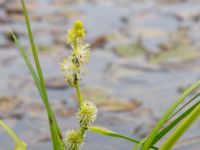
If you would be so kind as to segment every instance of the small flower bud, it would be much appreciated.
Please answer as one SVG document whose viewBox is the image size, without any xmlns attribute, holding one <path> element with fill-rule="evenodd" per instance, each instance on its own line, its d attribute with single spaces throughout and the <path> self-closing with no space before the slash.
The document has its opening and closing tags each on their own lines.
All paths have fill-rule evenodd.
<svg viewBox="0 0 200 150">
<path fill-rule="evenodd" d="M 64 142 L 66 146 L 67 150 L 79 150 L 81 146 L 83 143 L 83 139 L 81 133 L 78 129 L 73 129 L 68 131 L 67 132 L 65 136 L 64 141 Z"/>
<path fill-rule="evenodd" d="M 97 113 L 97 108 L 93 103 L 88 101 L 84 101 L 79 110 L 77 114 L 78 119 L 79 118 L 81 126 L 86 127 L 95 121 Z"/>
</svg>

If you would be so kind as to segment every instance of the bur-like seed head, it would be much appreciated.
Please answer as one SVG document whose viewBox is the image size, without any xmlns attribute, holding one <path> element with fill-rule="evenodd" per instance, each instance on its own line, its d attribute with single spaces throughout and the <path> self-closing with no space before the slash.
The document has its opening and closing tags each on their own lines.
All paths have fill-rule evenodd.
<svg viewBox="0 0 200 150">
<path fill-rule="evenodd" d="M 81 146 L 83 143 L 83 139 L 81 135 L 81 132 L 77 129 L 73 129 L 68 131 L 67 132 L 65 136 L 64 141 L 64 142 L 66 146 L 67 150 L 79 150 Z"/>
<path fill-rule="evenodd" d="M 81 126 L 86 127 L 95 121 L 97 113 L 97 108 L 92 102 L 88 101 L 84 101 L 77 114 L 77 116 L 80 122 Z"/>
</svg>

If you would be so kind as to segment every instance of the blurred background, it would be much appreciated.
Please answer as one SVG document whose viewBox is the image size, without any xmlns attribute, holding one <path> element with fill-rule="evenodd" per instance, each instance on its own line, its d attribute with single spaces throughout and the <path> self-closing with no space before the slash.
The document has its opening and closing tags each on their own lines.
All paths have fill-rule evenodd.
<svg viewBox="0 0 200 150">
<path fill-rule="evenodd" d="M 185 88 L 200 78 L 200 0 L 25 0 L 28 10 L 34 35 L 37 45 L 44 74 L 50 100 L 58 118 L 58 120 L 63 132 L 71 128 L 77 127 L 78 123 L 74 116 L 78 106 L 76 100 L 75 91 L 65 83 L 59 67 L 59 62 L 70 54 L 70 47 L 65 44 L 66 35 L 67 31 L 76 19 L 83 20 L 87 33 L 86 41 L 91 44 L 91 59 L 89 64 L 87 73 L 82 81 L 82 89 L 85 99 L 92 101 L 97 105 L 99 109 L 97 121 L 94 123 L 138 139 L 145 137 L 162 114 Z M 29 144 L 29 150 L 51 150 L 50 138 L 47 117 L 41 100 L 36 89 L 32 79 L 17 49 L 12 40 L 9 30 L 12 29 L 18 37 L 20 41 L 30 54 L 30 47 L 28 41 L 23 15 L 20 4 L 20 0 L 0 0 L 0 118 L 6 121 L 19 136 Z M 94 134 L 88 133 L 86 141 L 83 150 L 91 150 L 95 149 L 108 150 L 130 150 L 134 145 L 131 143 L 117 139 L 112 139 Z M 200 136 L 200 123 L 199 119 L 180 141 L 177 146 L 176 150 L 199 150 Z M 7 134 L 0 129 L 0 150 L 11 150 L 14 144 Z"/>
</svg>

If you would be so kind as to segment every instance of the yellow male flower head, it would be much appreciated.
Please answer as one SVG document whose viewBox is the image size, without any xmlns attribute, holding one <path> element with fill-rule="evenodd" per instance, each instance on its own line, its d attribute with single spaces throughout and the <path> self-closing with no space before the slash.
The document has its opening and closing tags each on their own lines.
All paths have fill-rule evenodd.
<svg viewBox="0 0 200 150">
<path fill-rule="evenodd" d="M 73 44 L 71 45 L 74 46 L 74 44 L 77 44 L 83 40 L 85 36 L 85 31 L 82 21 L 79 20 L 75 21 L 75 22 L 72 28 L 68 30 L 67 41 L 67 43 Z"/>
<path fill-rule="evenodd" d="M 80 121 L 81 126 L 87 127 L 89 125 L 95 121 L 97 114 L 97 108 L 92 102 L 88 101 L 84 101 L 82 105 L 77 114 L 77 117 Z"/>
<path fill-rule="evenodd" d="M 81 146 L 83 143 L 83 139 L 81 133 L 78 129 L 73 129 L 68 131 L 67 132 L 65 136 L 64 141 L 64 142 L 66 146 L 67 150 L 79 150 Z"/>
<path fill-rule="evenodd" d="M 85 36 L 85 32 L 84 27 L 82 21 L 79 20 L 75 21 L 75 22 L 73 26 L 73 28 L 76 32 L 77 37 L 81 39 L 83 39 Z"/>
</svg>

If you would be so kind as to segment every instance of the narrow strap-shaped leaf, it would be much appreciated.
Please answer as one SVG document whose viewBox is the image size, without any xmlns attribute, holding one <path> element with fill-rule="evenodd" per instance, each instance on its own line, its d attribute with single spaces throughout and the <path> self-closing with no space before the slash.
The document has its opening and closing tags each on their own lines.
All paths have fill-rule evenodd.
<svg viewBox="0 0 200 150">
<path fill-rule="evenodd" d="M 37 87 L 41 97 L 42 97 L 43 100 L 44 97 L 40 84 L 39 78 L 38 78 L 36 73 L 27 55 L 25 51 L 18 40 L 15 35 L 11 32 L 13 38 L 17 47 L 20 52 L 20 53 L 23 58 L 25 62 L 27 67 L 31 74 Z"/>
<path fill-rule="evenodd" d="M 37 52 L 36 47 L 34 41 L 33 35 L 32 33 L 30 24 L 25 5 L 24 0 L 21 0 L 22 7 L 26 24 L 27 29 L 30 43 L 31 44 L 31 48 L 35 63 L 38 75 L 40 85 L 41 89 L 38 89 L 39 91 L 41 90 L 43 95 L 44 96 L 41 96 L 44 102 L 46 110 L 47 110 L 50 127 L 51 131 L 52 139 L 54 147 L 54 150 L 64 150 L 64 145 L 61 138 L 62 138 L 59 127 L 58 126 L 55 116 L 49 103 L 48 98 L 48 97 L 44 81 L 44 79 L 41 68 Z"/>
<path fill-rule="evenodd" d="M 193 108 L 196 108 L 200 103 L 200 101 L 197 102 L 193 105 L 187 110 L 174 120 L 169 125 L 163 129 L 159 133 L 155 138 L 151 145 L 154 145 L 163 137 L 173 128 L 179 123 L 188 115 L 195 109 Z M 138 150 L 139 147 L 144 144 L 145 140 L 146 139 L 144 139 L 139 142 L 141 143 L 136 144 L 134 148 L 132 149 L 134 150 Z M 196 96 L 195 97 L 196 99 Z"/>
<path fill-rule="evenodd" d="M 134 143 L 138 143 L 141 142 L 137 140 L 126 136 L 110 130 L 100 127 L 96 126 L 92 126 L 88 127 L 88 129 L 89 131 L 97 133 L 102 135 L 109 136 L 113 137 L 118 138 L 124 139 Z M 153 146 L 150 148 L 157 150 L 158 148 Z"/>
<path fill-rule="evenodd" d="M 42 90 L 40 83 L 40 82 L 34 69 L 25 51 L 14 34 L 12 33 L 11 33 L 14 40 L 24 60 L 34 80 L 36 86 L 37 86 L 39 93 L 42 98 L 42 99 L 44 102 L 45 104 L 45 97 Z M 52 126 L 54 125 L 50 125 L 51 130 L 51 134 L 54 135 L 54 131 L 55 133 L 57 129 L 54 127 Z M 57 136 L 58 136 L 57 134 L 55 138 L 55 136 L 52 136 L 52 141 L 56 142 L 55 141 Z M 50 118 L 49 120 L 51 120 Z"/>
<path fill-rule="evenodd" d="M 200 115 L 200 105 L 199 103 L 197 107 L 195 107 L 195 108 L 180 124 L 170 135 L 164 142 L 161 146 L 160 149 L 161 150 L 170 150 L 183 134 L 186 132 L 196 119 L 198 119 Z"/>
<path fill-rule="evenodd" d="M 142 148 L 142 150 L 148 150 L 151 145 L 152 142 L 160 130 L 163 125 L 170 116 L 175 110 L 182 101 L 190 94 L 200 86 L 200 80 L 199 80 L 183 92 L 183 94 L 173 103 L 163 115 L 156 125 L 155 126 L 145 142 Z"/>
<path fill-rule="evenodd" d="M 26 150 L 27 148 L 27 144 L 23 141 L 9 128 L 6 123 L 4 123 L 1 119 L 0 122 L 0 126 L 11 136 L 9 137 L 13 137 L 12 138 L 16 143 L 16 147 L 21 150 Z"/>
<path fill-rule="evenodd" d="M 42 90 L 40 83 L 40 82 L 34 69 L 25 51 L 22 47 L 15 35 L 12 33 L 13 38 L 20 52 L 20 53 L 22 56 L 32 76 L 34 80 L 36 86 L 37 86 L 39 93 L 42 98 L 42 99 L 44 102 L 45 104 L 45 97 Z M 51 130 L 51 134 L 53 135 L 55 131 L 52 130 L 55 130 L 53 126 L 50 126 Z M 54 141 L 55 143 L 56 138 L 55 140 L 55 136 L 52 136 L 52 141 Z"/>
<path fill-rule="evenodd" d="M 45 87 L 43 75 L 40 64 L 37 52 L 36 47 L 33 36 L 30 23 L 28 16 L 27 10 L 25 5 L 24 0 L 21 0 L 22 7 L 25 20 L 28 34 L 29 39 L 31 46 L 31 48 L 33 55 L 35 63 L 38 73 L 39 78 L 43 89 L 44 90 L 44 94 L 47 96 L 46 88 Z"/>
<path fill-rule="evenodd" d="M 157 142 L 165 135 L 173 128 L 179 123 L 193 111 L 200 103 L 200 101 L 197 102 L 193 105 L 187 110 L 178 117 L 166 127 L 164 129 L 160 131 L 158 135 L 157 135 L 152 143 L 153 146 L 156 142 Z"/>
<path fill-rule="evenodd" d="M 163 137 L 173 128 L 187 116 L 200 102 L 198 101 L 187 110 L 174 120 L 167 126 L 159 132 L 160 133 L 156 136 L 151 145 L 154 145 Z M 141 143 L 136 144 L 132 150 L 138 150 L 140 146 L 142 146 L 144 143 L 146 139 L 145 137 L 144 139 L 139 142 Z M 184 107 L 182 107 L 173 114 L 170 118 L 172 118 L 174 116 L 184 108 L 187 105 L 184 105 Z M 195 95 L 190 101 L 185 104 L 189 104 L 190 103 L 200 95 L 199 94 Z"/>
<path fill-rule="evenodd" d="M 166 122 L 172 118 L 182 110 L 191 103 L 197 98 L 200 96 L 200 93 L 197 94 L 189 100 L 188 99 L 188 103 L 187 101 L 182 107 L 181 105 L 181 109 L 180 107 L 176 112 L 172 114 Z"/>
</svg>

